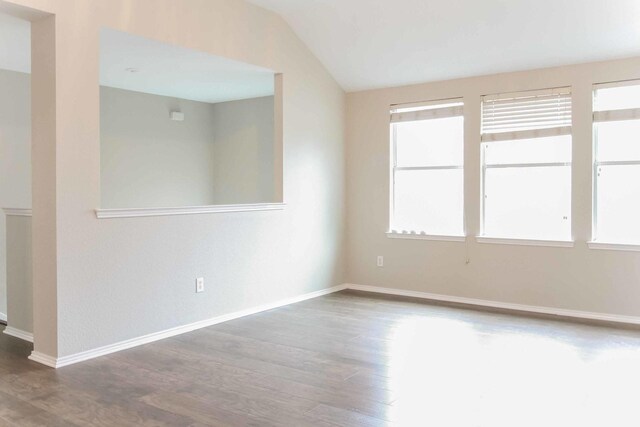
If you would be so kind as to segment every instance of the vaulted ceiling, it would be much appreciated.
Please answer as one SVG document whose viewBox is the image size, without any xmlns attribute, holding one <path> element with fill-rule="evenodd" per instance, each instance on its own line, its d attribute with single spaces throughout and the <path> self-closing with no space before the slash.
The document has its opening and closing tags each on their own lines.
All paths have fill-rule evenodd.
<svg viewBox="0 0 640 427">
<path fill-rule="evenodd" d="M 103 29 L 100 38 L 100 85 L 141 92 L 212 103 L 266 96 L 274 94 L 274 72 L 270 70 L 212 55 L 109 29 Z M 31 72 L 30 22 L 0 13 L 0 70 L 8 70 L 26 73 Z"/>
<path fill-rule="evenodd" d="M 248 0 L 253 3 L 274 11 L 282 16 L 344 88 L 349 91 L 544 67 L 640 55 L 640 0 L 295 0 Z"/>
</svg>

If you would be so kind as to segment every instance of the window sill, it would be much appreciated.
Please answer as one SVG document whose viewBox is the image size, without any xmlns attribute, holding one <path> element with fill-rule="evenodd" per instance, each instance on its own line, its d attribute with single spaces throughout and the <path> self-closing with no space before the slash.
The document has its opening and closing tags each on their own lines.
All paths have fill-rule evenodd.
<svg viewBox="0 0 640 427">
<path fill-rule="evenodd" d="M 413 233 L 409 233 L 387 232 L 386 234 L 388 238 L 398 239 L 419 240 L 441 241 L 458 242 L 465 242 L 467 237 L 463 236 L 458 236 L 436 235 L 432 235 Z"/>
<path fill-rule="evenodd" d="M 32 209 L 28 208 L 5 208 L 1 209 L 3 210 L 6 216 L 20 216 L 31 217 L 32 215 Z"/>
<path fill-rule="evenodd" d="M 499 238 L 491 237 L 479 236 L 475 238 L 478 243 L 497 244 L 511 245 L 530 246 L 555 247 L 559 247 L 570 248 L 574 247 L 574 241 L 552 240 L 545 240 L 523 239 Z"/>
<path fill-rule="evenodd" d="M 635 244 L 615 243 L 611 243 L 597 242 L 592 241 L 586 243 L 590 249 L 601 250 L 627 251 L 640 252 L 640 245 Z"/>
<path fill-rule="evenodd" d="M 123 218 L 160 216 L 185 215 L 236 212 L 260 211 L 281 210 L 285 207 L 285 203 L 259 203 L 257 204 L 217 205 L 186 207 L 150 208 L 125 208 L 103 209 L 95 209 L 97 219 Z"/>
</svg>

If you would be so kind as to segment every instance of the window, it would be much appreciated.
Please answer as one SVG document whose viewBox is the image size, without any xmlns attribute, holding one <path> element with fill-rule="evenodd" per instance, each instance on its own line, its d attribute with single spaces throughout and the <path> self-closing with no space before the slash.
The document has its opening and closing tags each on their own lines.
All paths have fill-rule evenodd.
<svg viewBox="0 0 640 427">
<path fill-rule="evenodd" d="M 463 103 L 461 99 L 427 103 L 395 106 L 391 111 L 392 169 L 391 214 L 390 228 L 392 232 L 409 233 L 438 236 L 464 236 L 463 207 L 464 203 L 463 188 L 463 133 Z"/>
<path fill-rule="evenodd" d="M 482 226 L 481 237 L 534 240 L 571 241 L 571 97 L 570 88 L 556 88 L 544 90 L 484 96 L 482 100 Z"/>
<path fill-rule="evenodd" d="M 640 245 L 640 81 L 596 85 L 594 92 L 594 154 L 593 241 L 601 243 L 632 244 Z"/>
</svg>

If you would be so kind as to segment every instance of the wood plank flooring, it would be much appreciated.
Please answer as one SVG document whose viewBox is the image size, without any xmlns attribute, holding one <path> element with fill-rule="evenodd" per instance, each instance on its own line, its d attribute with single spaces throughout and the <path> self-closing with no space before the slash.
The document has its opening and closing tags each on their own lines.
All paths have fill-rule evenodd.
<svg viewBox="0 0 640 427">
<path fill-rule="evenodd" d="M 640 418 L 637 407 L 640 396 L 640 332 L 465 309 L 352 292 L 342 292 L 243 318 L 54 371 L 27 360 L 31 344 L 0 334 L 0 426 L 328 426 L 493 426 L 639 426 Z"/>
</svg>

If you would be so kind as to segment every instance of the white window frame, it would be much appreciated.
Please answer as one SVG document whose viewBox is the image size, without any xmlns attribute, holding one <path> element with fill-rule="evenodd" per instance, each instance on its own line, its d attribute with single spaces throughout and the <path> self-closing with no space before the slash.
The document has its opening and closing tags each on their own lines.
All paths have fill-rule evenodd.
<svg viewBox="0 0 640 427">
<path fill-rule="evenodd" d="M 640 80 L 627 80 L 624 81 L 594 84 L 592 91 L 592 104 L 594 108 L 592 122 L 593 135 L 592 145 L 592 240 L 586 243 L 590 249 L 605 250 L 628 251 L 640 251 L 640 244 L 636 244 L 616 242 L 601 242 L 598 238 L 598 184 L 599 168 L 602 166 L 616 166 L 635 165 L 640 166 L 640 160 L 599 161 L 597 156 L 598 142 L 597 123 L 613 121 L 640 120 L 640 108 L 636 108 L 613 110 L 607 110 L 595 111 L 597 90 L 614 87 L 622 87 L 636 85 L 640 85 Z"/>
<path fill-rule="evenodd" d="M 496 165 L 487 165 L 485 152 L 487 147 L 482 146 L 480 152 L 481 171 L 480 218 L 480 235 L 475 237 L 478 243 L 502 244 L 513 245 L 559 247 L 574 247 L 574 239 L 564 240 L 544 240 L 538 239 L 494 236 L 486 235 L 485 230 L 486 208 L 486 173 L 488 169 L 497 168 L 559 167 L 572 167 L 574 162 L 525 163 L 508 163 Z M 567 93 L 571 104 L 572 96 L 571 87 L 559 87 L 546 89 L 517 92 L 510 94 L 495 94 L 482 96 L 481 106 L 482 110 L 481 119 L 481 144 L 486 142 L 509 141 L 520 139 L 529 139 L 565 135 L 572 136 L 571 115 L 569 119 L 569 124 L 559 119 L 556 126 L 526 129 L 503 132 L 499 131 L 493 132 L 484 132 L 485 126 L 485 117 L 484 112 L 485 100 L 497 100 L 510 97 L 545 95 L 554 93 L 561 94 Z M 572 105 L 569 110 L 571 114 Z M 570 218 L 572 222 L 572 213 Z"/>
<path fill-rule="evenodd" d="M 487 169 L 498 168 L 519 168 L 542 167 L 572 167 L 572 162 L 560 162 L 538 163 L 513 163 L 494 165 L 487 165 L 485 161 L 485 147 L 482 147 L 481 156 L 481 167 L 482 171 L 481 182 L 481 234 L 478 238 L 478 241 L 491 239 L 503 241 L 516 240 L 520 242 L 523 241 L 528 241 L 537 242 L 537 239 L 523 239 L 504 237 L 498 237 L 485 235 L 484 230 L 486 202 L 485 204 L 486 194 L 485 184 L 486 178 L 486 173 Z M 572 240 L 539 240 L 545 242 L 572 242 Z"/>
<path fill-rule="evenodd" d="M 389 181 L 390 185 L 389 204 L 389 225 L 386 234 L 388 238 L 418 240 L 461 242 L 466 241 L 466 228 L 465 203 L 463 196 L 463 222 L 461 235 L 444 235 L 428 234 L 424 232 L 406 231 L 393 229 L 394 217 L 395 172 L 406 170 L 464 170 L 464 156 L 460 165 L 420 166 L 403 167 L 397 166 L 397 134 L 394 123 L 406 121 L 414 121 L 424 119 L 431 119 L 455 117 L 464 117 L 464 106 L 463 97 L 447 99 L 391 105 L 390 110 L 390 158 Z M 395 111 L 407 109 L 414 109 L 418 111 L 402 112 Z M 421 107 L 433 107 L 435 108 L 419 110 Z M 464 154 L 464 136 L 462 142 Z M 464 178 L 462 191 L 464 196 Z"/>
</svg>

